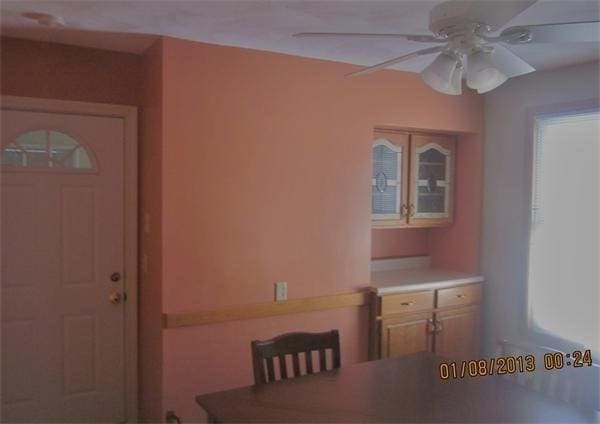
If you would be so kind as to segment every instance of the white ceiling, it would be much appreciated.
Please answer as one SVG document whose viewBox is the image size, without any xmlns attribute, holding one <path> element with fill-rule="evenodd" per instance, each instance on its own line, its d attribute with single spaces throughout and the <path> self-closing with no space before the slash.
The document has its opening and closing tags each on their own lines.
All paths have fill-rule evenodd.
<svg viewBox="0 0 600 424">
<path fill-rule="evenodd" d="M 370 65 L 426 47 L 431 45 L 396 39 L 343 39 L 291 38 L 293 33 L 311 31 L 350 32 L 395 32 L 428 34 L 428 14 L 432 7 L 441 2 L 432 0 L 404 1 L 329 1 L 285 0 L 274 1 L 260 0 L 226 1 L 101 1 L 7 0 L 0 3 L 2 35 L 57 42 L 112 50 L 141 53 L 156 39 L 155 35 L 164 35 L 209 43 L 250 48 L 363 65 Z M 540 0 L 512 21 L 508 26 L 531 24 L 600 20 L 600 2 L 596 0 Z M 595 60 L 599 60 L 599 43 L 524 45 L 510 47 L 519 55 L 538 69 L 547 69 Z M 47 12 L 60 16 L 66 21 L 66 28 L 42 28 L 35 22 L 22 17 L 22 12 Z M 419 71 L 431 61 L 433 57 L 423 57 L 397 65 L 395 69 Z"/>
</svg>

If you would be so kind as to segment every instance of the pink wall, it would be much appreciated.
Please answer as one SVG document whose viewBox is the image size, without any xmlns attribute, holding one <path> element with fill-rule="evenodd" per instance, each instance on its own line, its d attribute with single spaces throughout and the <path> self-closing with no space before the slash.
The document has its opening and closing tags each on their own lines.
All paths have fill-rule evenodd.
<svg viewBox="0 0 600 424">
<path fill-rule="evenodd" d="M 271 301 L 274 281 L 287 280 L 290 299 L 346 292 L 368 285 L 371 253 L 370 206 L 370 148 L 373 126 L 381 125 L 480 133 L 482 99 L 470 93 L 459 97 L 441 95 L 426 87 L 415 73 L 383 72 L 363 78 L 347 79 L 342 76 L 355 68 L 349 65 L 237 48 L 215 46 L 167 38 L 163 40 L 163 217 L 163 310 L 168 313 Z M 249 341 L 293 330 L 341 329 L 343 365 L 366 359 L 366 311 L 355 308 L 343 310 L 264 319 L 163 331 L 163 409 L 174 409 L 186 421 L 202 420 L 203 414 L 193 399 L 196 394 L 251 383 Z M 435 261 L 461 268 L 466 261 L 451 251 L 430 246 Z M 457 233 L 470 226 L 461 224 L 444 230 L 444 236 L 452 240 L 456 250 L 475 251 Z M 429 242 L 420 232 L 401 233 L 415 243 L 415 252 L 427 248 Z M 400 251 L 404 242 L 395 242 L 392 235 L 384 241 Z M 472 201 L 477 204 L 480 193 L 466 190 Z M 442 232 L 431 236 L 436 243 Z M 473 154 L 461 149 L 465 156 Z"/>
<path fill-rule="evenodd" d="M 460 134 L 457 145 L 455 207 L 454 223 L 451 227 L 434 228 L 430 229 L 429 247 L 433 266 L 468 272 L 479 272 L 480 268 L 479 257 L 482 206 L 483 196 L 483 140 L 481 134 Z M 480 123 L 483 123 L 483 107 L 473 113 L 473 119 Z"/>
<path fill-rule="evenodd" d="M 371 257 L 374 259 L 411 256 L 426 255 L 430 253 L 429 242 L 429 229 L 373 229 L 371 237 Z"/>
<path fill-rule="evenodd" d="M 139 313 L 139 357 L 140 379 L 139 383 L 140 419 L 144 421 L 159 421 L 162 414 L 162 237 L 162 168 L 163 138 L 162 117 L 163 113 L 162 58 L 162 43 L 156 42 L 146 53 L 143 58 L 140 124 L 140 136 L 142 141 L 139 146 L 140 164 L 140 228 L 140 263 L 147 263 L 147 269 L 140 268 Z"/>
<path fill-rule="evenodd" d="M 9 95 L 95 102 L 119 104 L 138 105 L 140 89 L 141 59 L 139 55 L 63 45 L 59 44 L 1 37 L 0 43 L 2 52 L 1 71 L 1 86 L 2 94 Z"/>
<path fill-rule="evenodd" d="M 192 398 L 199 393 L 251 383 L 249 341 L 293 330 L 323 330 L 335 327 L 341 329 L 343 365 L 366 359 L 366 310 L 357 308 L 162 331 L 161 312 L 174 312 L 271 301 L 274 281 L 288 280 L 290 298 L 342 293 L 368 285 L 370 256 L 395 256 L 431 252 L 434 263 L 461 270 L 477 268 L 481 161 L 482 99 L 474 95 L 446 96 L 428 89 L 414 73 L 384 72 L 351 80 L 342 76 L 356 67 L 345 64 L 168 39 L 157 42 L 142 59 L 134 55 L 46 43 L 2 39 L 2 94 L 141 105 L 140 158 L 141 214 L 150 213 L 150 233 L 141 233 L 141 254 L 148 254 L 148 270 L 140 276 L 140 366 L 142 419 L 160 422 L 166 409 L 173 409 L 188 422 L 204 418 Z M 456 224 L 445 229 L 374 232 L 370 231 L 370 150 L 373 126 L 382 125 L 472 133 L 461 137 L 458 151 Z"/>
</svg>

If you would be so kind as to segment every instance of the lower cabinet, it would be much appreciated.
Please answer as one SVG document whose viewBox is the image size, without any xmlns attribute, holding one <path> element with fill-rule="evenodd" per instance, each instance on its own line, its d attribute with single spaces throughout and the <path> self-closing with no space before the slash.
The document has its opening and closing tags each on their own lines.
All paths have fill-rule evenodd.
<svg viewBox="0 0 600 424">
<path fill-rule="evenodd" d="M 478 359 L 480 351 L 480 312 L 481 284 L 473 284 L 430 291 L 406 292 L 401 294 L 383 295 L 372 294 L 371 303 L 371 316 L 369 354 L 370 359 L 397 357 L 428 350 L 446 358 L 455 360 L 464 359 Z M 409 310 L 414 307 L 420 311 Z"/>
<path fill-rule="evenodd" d="M 432 320 L 430 314 L 421 314 L 412 316 L 388 318 L 381 321 L 381 347 L 382 357 L 396 357 L 424 351 L 432 351 L 433 334 L 429 331 L 432 325 Z"/>
<path fill-rule="evenodd" d="M 480 347 L 480 307 L 470 307 L 435 313 L 435 320 L 436 324 L 434 352 L 438 355 L 446 358 L 460 360 L 479 359 Z"/>
</svg>

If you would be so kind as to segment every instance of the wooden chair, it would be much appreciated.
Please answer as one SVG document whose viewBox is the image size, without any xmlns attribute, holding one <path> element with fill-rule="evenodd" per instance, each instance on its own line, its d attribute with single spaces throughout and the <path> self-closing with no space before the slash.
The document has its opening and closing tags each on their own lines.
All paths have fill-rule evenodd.
<svg viewBox="0 0 600 424">
<path fill-rule="evenodd" d="M 544 365 L 544 354 L 560 354 L 564 358 L 566 353 L 552 348 L 530 344 L 518 344 L 503 340 L 498 344 L 497 357 L 535 355 L 535 372 L 517 372 L 513 374 L 505 374 L 505 379 L 547 396 L 579 406 L 583 406 L 594 409 L 600 409 L 599 389 L 600 383 L 600 366 L 594 363 L 591 367 L 585 366 L 578 368 L 567 366 L 568 358 L 564 360 L 564 368 L 547 370 Z"/>
<path fill-rule="evenodd" d="M 340 360 L 339 334 L 336 329 L 328 332 L 318 333 L 311 333 L 297 332 L 284 334 L 269 340 L 262 341 L 256 340 L 251 343 L 254 377 L 256 386 L 280 379 L 285 379 L 322 371 L 327 370 L 327 350 L 331 351 L 331 369 L 340 368 Z M 313 353 L 318 356 L 318 371 L 313 367 Z M 286 358 L 291 356 L 291 368 Z"/>
</svg>

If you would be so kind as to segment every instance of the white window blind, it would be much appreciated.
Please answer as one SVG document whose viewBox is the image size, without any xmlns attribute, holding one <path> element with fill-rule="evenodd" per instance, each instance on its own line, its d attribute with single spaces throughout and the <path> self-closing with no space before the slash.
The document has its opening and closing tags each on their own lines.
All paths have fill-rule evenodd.
<svg viewBox="0 0 600 424">
<path fill-rule="evenodd" d="M 600 349 L 600 228 L 599 224 L 600 204 L 600 113 L 596 110 L 557 116 L 542 116 L 537 119 L 534 162 L 528 285 L 529 305 L 534 330 L 588 348 L 597 353 Z"/>
</svg>

